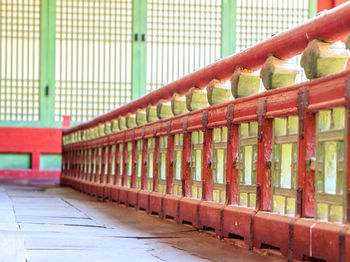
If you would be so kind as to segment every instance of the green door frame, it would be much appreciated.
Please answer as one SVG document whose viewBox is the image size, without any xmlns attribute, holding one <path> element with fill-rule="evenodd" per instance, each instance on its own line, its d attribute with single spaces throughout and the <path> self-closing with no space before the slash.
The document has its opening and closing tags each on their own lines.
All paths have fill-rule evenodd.
<svg viewBox="0 0 350 262">
<path fill-rule="evenodd" d="M 147 44 L 146 40 L 147 30 L 147 0 L 133 0 L 133 27 L 132 34 L 133 32 L 132 53 L 132 100 L 136 99 L 146 94 L 146 74 Z"/>
</svg>

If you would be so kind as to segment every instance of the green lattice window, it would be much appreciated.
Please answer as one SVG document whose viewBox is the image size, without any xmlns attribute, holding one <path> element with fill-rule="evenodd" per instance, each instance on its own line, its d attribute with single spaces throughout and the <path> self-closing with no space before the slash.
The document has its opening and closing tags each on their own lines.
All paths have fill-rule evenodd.
<svg viewBox="0 0 350 262">
<path fill-rule="evenodd" d="M 174 156 L 173 185 L 173 194 L 181 196 L 182 194 L 182 161 L 183 141 L 183 134 L 175 134 L 174 139 Z"/>
<path fill-rule="evenodd" d="M 142 156 L 143 144 L 143 140 L 138 140 L 136 144 L 137 145 L 136 162 L 137 160 L 136 167 L 136 188 L 141 189 L 141 185 L 142 167 L 143 163 L 142 162 Z"/>
<path fill-rule="evenodd" d="M 213 162 L 212 166 L 213 184 L 213 200 L 217 202 L 225 202 L 226 198 L 226 162 L 227 140 L 227 127 L 213 128 L 213 157 L 212 162 Z"/>
<path fill-rule="evenodd" d="M 346 154 L 345 145 L 346 141 L 345 108 L 341 107 L 342 108 L 334 108 L 330 110 L 322 110 L 317 113 L 316 150 L 315 191 L 316 193 L 316 218 L 322 220 L 327 220 L 333 222 L 344 222 L 346 218 L 346 193 L 345 195 L 347 181 L 346 180 Z"/>
<path fill-rule="evenodd" d="M 249 123 L 244 123 L 240 124 L 239 131 L 239 152 L 237 166 L 239 174 L 239 205 L 242 206 L 255 208 L 256 204 L 256 189 L 257 167 L 257 142 L 258 122 L 251 122 Z"/>
<path fill-rule="evenodd" d="M 204 138 L 203 131 L 193 131 L 191 134 L 191 195 L 193 198 L 200 199 L 202 198 L 202 174 L 203 144 Z"/>
<path fill-rule="evenodd" d="M 288 30 L 293 27 L 308 20 L 309 16 L 309 5 L 310 1 L 298 0 L 282 0 L 270 1 L 252 0 L 248 1 L 244 0 L 237 0 L 236 5 L 237 5 L 236 14 L 236 52 L 239 52 L 249 47 L 253 46 L 259 42 L 269 38 L 274 34 Z M 296 82 L 298 83 L 306 80 L 303 70 L 297 77 Z M 300 56 L 295 57 L 291 59 L 299 64 L 300 60 Z"/>
<path fill-rule="evenodd" d="M 236 48 L 237 52 L 254 45 L 259 42 L 268 38 L 273 34 L 287 30 L 298 24 L 299 24 L 307 20 L 309 16 L 309 1 L 299 0 L 294 1 L 284 0 L 268 1 L 252 0 L 248 1 L 244 0 L 237 0 L 236 19 L 237 26 L 236 31 L 237 32 L 236 39 Z"/>
<path fill-rule="evenodd" d="M 87 1 L 83 0 L 70 1 L 62 0 L 56 0 L 56 90 L 55 117 L 56 121 L 61 121 L 63 115 L 70 115 L 73 121 L 85 121 L 123 104 L 131 100 L 131 74 L 132 52 L 132 0 Z"/>
<path fill-rule="evenodd" d="M 158 192 L 166 193 L 166 182 L 167 174 L 166 176 L 167 168 L 167 159 L 168 141 L 168 137 L 166 136 L 163 136 L 159 137 L 159 152 L 158 171 Z"/>
<path fill-rule="evenodd" d="M 279 118 L 274 118 L 273 145 L 272 170 L 272 209 L 273 211 L 281 214 L 294 215 L 296 211 L 296 205 L 298 161 L 298 116 L 290 116 L 289 117 Z"/>
<path fill-rule="evenodd" d="M 148 156 L 147 175 L 147 190 L 153 191 L 153 171 L 154 163 L 155 145 L 155 138 L 149 138 L 148 141 Z"/>
<path fill-rule="evenodd" d="M 0 10 L 1 14 L 0 19 L 1 28 L 0 37 L 0 60 L 1 64 L 0 75 L 0 120 L 39 120 L 40 67 L 40 0 L 19 0 L 15 1 L 9 0 L 0 0 Z"/>
<path fill-rule="evenodd" d="M 147 80 L 146 88 L 148 92 L 159 88 L 164 84 L 174 80 L 203 66 L 211 63 L 221 57 L 221 0 L 197 0 L 177 1 L 147 0 L 147 11 Z"/>
</svg>

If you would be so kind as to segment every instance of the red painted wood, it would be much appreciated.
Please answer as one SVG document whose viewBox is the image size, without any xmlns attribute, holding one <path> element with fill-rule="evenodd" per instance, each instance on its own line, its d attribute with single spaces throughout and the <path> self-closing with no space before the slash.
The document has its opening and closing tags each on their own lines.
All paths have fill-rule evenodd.
<svg viewBox="0 0 350 262">
<path fill-rule="evenodd" d="M 106 158 L 106 148 L 104 147 L 102 147 L 101 160 L 101 165 L 100 178 L 99 183 L 102 184 L 104 183 L 105 174 Z"/>
<path fill-rule="evenodd" d="M 20 128 L 4 127 L 0 127 L 0 153 L 30 153 L 35 152 L 44 153 L 61 154 L 62 134 L 62 129 L 38 128 Z"/>
<path fill-rule="evenodd" d="M 91 160 L 91 164 L 90 177 L 89 181 L 91 182 L 93 181 L 94 173 L 95 157 L 95 153 L 97 149 L 93 148 L 92 147 Z"/>
<path fill-rule="evenodd" d="M 155 137 L 155 151 L 154 155 L 153 172 L 153 191 L 158 191 L 158 177 L 159 173 L 158 172 L 159 154 L 159 137 Z"/>
<path fill-rule="evenodd" d="M 325 10 L 329 10 L 335 7 L 335 0 L 318 0 L 317 3 L 317 13 L 321 12 Z"/>
<path fill-rule="evenodd" d="M 61 175 L 61 171 L 54 171 L 34 170 L 0 170 L 0 183 L 9 182 L 21 181 L 26 182 L 38 182 L 59 183 L 59 182 Z"/>
<path fill-rule="evenodd" d="M 167 160 L 167 191 L 166 189 L 167 194 L 171 194 L 173 193 L 173 189 L 172 185 L 174 168 L 174 135 L 169 135 L 168 138 Z"/>
<path fill-rule="evenodd" d="M 202 164 L 203 162 L 202 171 L 202 176 L 203 186 L 202 190 L 203 194 L 202 198 L 207 201 L 211 201 L 212 199 L 213 192 L 212 191 L 212 156 L 213 152 L 212 147 L 213 146 L 212 141 L 212 129 L 207 127 L 204 138 L 205 142 L 203 146 L 203 159 Z"/>
<path fill-rule="evenodd" d="M 267 211 L 271 210 L 271 172 L 270 168 L 272 153 L 272 143 L 273 123 L 272 119 L 263 119 L 262 124 L 262 137 L 263 135 L 262 142 L 258 142 L 258 149 L 257 172 L 257 182 L 261 187 L 261 196 L 260 203 L 257 195 L 257 201 L 256 206 L 263 210 Z"/>
<path fill-rule="evenodd" d="M 230 170 L 231 174 L 230 175 L 230 185 L 229 200 L 228 204 L 238 204 L 238 185 L 239 183 L 238 170 L 236 166 L 238 158 L 239 142 L 239 125 L 234 125 L 232 126 L 231 143 L 231 147 L 228 151 L 230 155 L 230 157 L 231 167 L 228 167 L 227 170 Z"/>
<path fill-rule="evenodd" d="M 110 145 L 109 144 L 108 149 L 107 164 L 106 162 L 107 166 L 107 184 L 110 184 L 111 179 L 111 175 L 112 167 L 113 164 L 111 160 L 112 160 L 112 145 Z"/>
<path fill-rule="evenodd" d="M 304 118 L 304 139 L 299 139 L 298 172 L 298 187 L 303 189 L 302 198 L 302 217 L 314 217 L 314 198 L 315 188 L 314 184 L 315 180 L 315 172 L 311 170 L 307 165 L 308 161 L 315 158 L 315 144 L 316 122 L 316 115 L 312 113 L 305 113 Z"/>
<path fill-rule="evenodd" d="M 146 190 L 147 190 L 147 183 L 148 167 L 149 163 L 148 162 L 148 139 L 144 139 L 143 141 L 142 158 L 141 176 L 141 189 Z"/>
<path fill-rule="evenodd" d="M 114 185 L 118 185 L 119 181 L 119 177 L 123 174 L 120 174 L 120 165 L 123 163 L 120 163 L 120 155 L 119 144 L 116 143 L 115 158 L 115 174 Z"/>
<path fill-rule="evenodd" d="M 183 151 L 182 156 L 182 177 L 184 180 L 184 182 L 183 195 L 187 197 L 191 197 L 191 133 L 189 132 L 185 132 L 184 135 Z"/>
<path fill-rule="evenodd" d="M 70 116 L 63 116 L 63 128 L 69 128 L 70 126 L 71 119 Z"/>
<path fill-rule="evenodd" d="M 122 166 L 123 164 L 122 173 L 123 171 L 122 176 L 122 185 L 123 187 L 126 186 L 127 178 L 127 160 L 126 162 L 127 156 L 127 143 L 123 143 L 123 161 Z"/>
<path fill-rule="evenodd" d="M 130 187 L 133 188 L 137 187 L 136 186 L 136 175 L 137 169 L 136 171 L 137 165 L 137 145 L 135 140 L 133 140 L 132 143 L 132 163 L 131 180 Z"/>
</svg>

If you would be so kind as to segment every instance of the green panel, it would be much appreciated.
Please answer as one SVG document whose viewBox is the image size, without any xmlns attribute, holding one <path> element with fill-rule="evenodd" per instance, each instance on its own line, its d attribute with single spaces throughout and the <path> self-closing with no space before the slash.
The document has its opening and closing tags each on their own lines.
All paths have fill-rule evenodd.
<svg viewBox="0 0 350 262">
<path fill-rule="evenodd" d="M 218 149 L 216 150 L 217 156 L 216 163 L 217 167 L 216 174 L 216 181 L 214 182 L 220 183 L 224 183 L 225 177 L 225 150 L 223 149 Z"/>
<path fill-rule="evenodd" d="M 40 1 L 34 0 L 20 0 L 16 1 L 8 0 L 2 0 L 0 4 L 0 10 L 1 14 L 0 19 L 1 28 L 0 37 L 0 61 L 1 65 L 0 74 L 0 120 L 31 121 L 35 121 L 39 120 L 40 73 L 40 56 L 41 48 L 40 33 L 42 28 L 40 27 L 41 11 Z"/>
<path fill-rule="evenodd" d="M 201 176 L 202 178 L 202 150 L 196 150 L 195 153 L 195 179 L 196 181 L 200 181 L 202 180 Z"/>
<path fill-rule="evenodd" d="M 295 214 L 296 206 L 296 199 L 294 198 L 287 198 L 286 214 L 289 215 L 293 215 Z"/>
<path fill-rule="evenodd" d="M 246 193 L 240 193 L 239 196 L 239 203 L 242 207 L 243 206 L 247 207 L 248 205 L 248 194 Z"/>
<path fill-rule="evenodd" d="M 335 142 L 325 142 L 325 149 L 324 174 L 324 178 L 325 190 L 324 188 L 325 193 L 334 194 L 336 193 L 336 187 L 337 181 L 336 183 L 337 177 L 337 143 Z"/>
<path fill-rule="evenodd" d="M 288 134 L 287 133 L 287 119 L 285 118 L 278 118 L 274 119 L 274 135 L 279 136 Z"/>
<path fill-rule="evenodd" d="M 31 169 L 31 155 L 29 154 L 10 154 L 0 153 L 0 169 Z"/>
<path fill-rule="evenodd" d="M 166 153 L 161 153 L 160 156 L 160 179 L 165 180 L 166 178 Z"/>
<path fill-rule="evenodd" d="M 248 206 L 252 208 L 255 208 L 256 204 L 256 194 L 252 193 L 248 194 L 249 196 L 249 204 Z"/>
<path fill-rule="evenodd" d="M 314 17 L 317 15 L 317 2 L 319 1 L 315 0 L 308 0 L 309 8 L 309 18 L 313 18 Z"/>
<path fill-rule="evenodd" d="M 222 36 L 221 32 L 222 16 L 222 0 L 199 0 L 175 1 L 153 0 L 147 0 L 147 12 L 148 16 L 147 27 L 147 72 L 146 87 L 148 92 L 158 89 L 164 84 L 173 81 L 186 74 L 205 65 L 212 63 L 221 57 L 221 46 Z M 234 34 L 226 37 L 234 38 Z M 228 13 L 226 15 L 233 15 Z M 231 9 L 226 12 L 230 12 Z"/>
<path fill-rule="evenodd" d="M 55 0 L 41 0 L 41 13 L 40 36 L 40 47 L 41 45 L 40 54 L 40 119 L 44 124 L 46 126 L 50 126 L 54 120 L 54 116 L 55 88 L 55 59 L 56 21 L 56 5 Z"/>
<path fill-rule="evenodd" d="M 281 162 L 281 180 L 280 184 L 282 188 L 291 188 L 292 178 L 292 144 L 282 144 L 281 153 L 282 151 Z"/>
<path fill-rule="evenodd" d="M 137 177 L 141 177 L 142 165 L 142 155 L 140 154 L 138 154 L 137 159 Z"/>
<path fill-rule="evenodd" d="M 136 99 L 147 93 L 146 92 L 146 66 L 147 46 L 145 37 L 147 32 L 147 1 L 143 0 L 133 0 L 133 30 L 132 55 L 132 99 Z M 137 34 L 137 39 L 135 38 Z"/>
<path fill-rule="evenodd" d="M 253 157 L 252 150 L 252 146 L 248 146 L 244 147 L 244 184 L 251 185 L 252 183 L 252 162 L 252 155 Z"/>
<path fill-rule="evenodd" d="M 274 195 L 273 198 L 273 211 L 277 213 L 284 214 L 285 212 L 285 197 L 277 195 Z"/>
<path fill-rule="evenodd" d="M 148 176 L 149 178 L 153 178 L 153 171 L 154 157 L 154 153 L 149 153 L 148 156 Z"/>
<path fill-rule="evenodd" d="M 222 48 L 221 49 L 221 56 L 224 57 L 230 56 L 236 52 L 235 41 L 236 43 L 236 0 L 222 0 L 222 25 L 221 44 Z"/>
<path fill-rule="evenodd" d="M 132 63 L 132 0 L 113 0 L 105 1 L 93 0 L 89 1 L 83 0 L 57 0 L 56 13 L 56 86 L 55 121 L 61 121 L 64 115 L 70 115 L 72 121 L 84 121 L 131 101 Z"/>
<path fill-rule="evenodd" d="M 58 154 L 41 154 L 40 157 L 40 170 L 61 170 L 62 158 L 62 156 Z"/>
<path fill-rule="evenodd" d="M 181 180 L 182 163 L 182 151 L 175 151 L 175 171 L 174 169 L 175 173 L 174 178 L 177 180 Z"/>
</svg>

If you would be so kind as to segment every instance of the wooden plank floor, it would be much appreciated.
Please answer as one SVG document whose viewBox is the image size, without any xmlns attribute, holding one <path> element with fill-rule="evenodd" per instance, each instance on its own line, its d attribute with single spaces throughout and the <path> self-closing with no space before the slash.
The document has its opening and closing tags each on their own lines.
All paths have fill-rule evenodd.
<svg viewBox="0 0 350 262">
<path fill-rule="evenodd" d="M 43 262 L 96 261 L 100 262 L 109 261 L 247 261 L 282 261 L 276 257 L 266 257 L 235 246 L 187 226 L 174 224 L 174 222 L 161 220 L 130 208 L 121 207 L 114 203 L 98 201 L 94 198 L 64 187 L 52 186 L 2 185 L 0 189 L 0 261 L 14 261 Z"/>
</svg>

